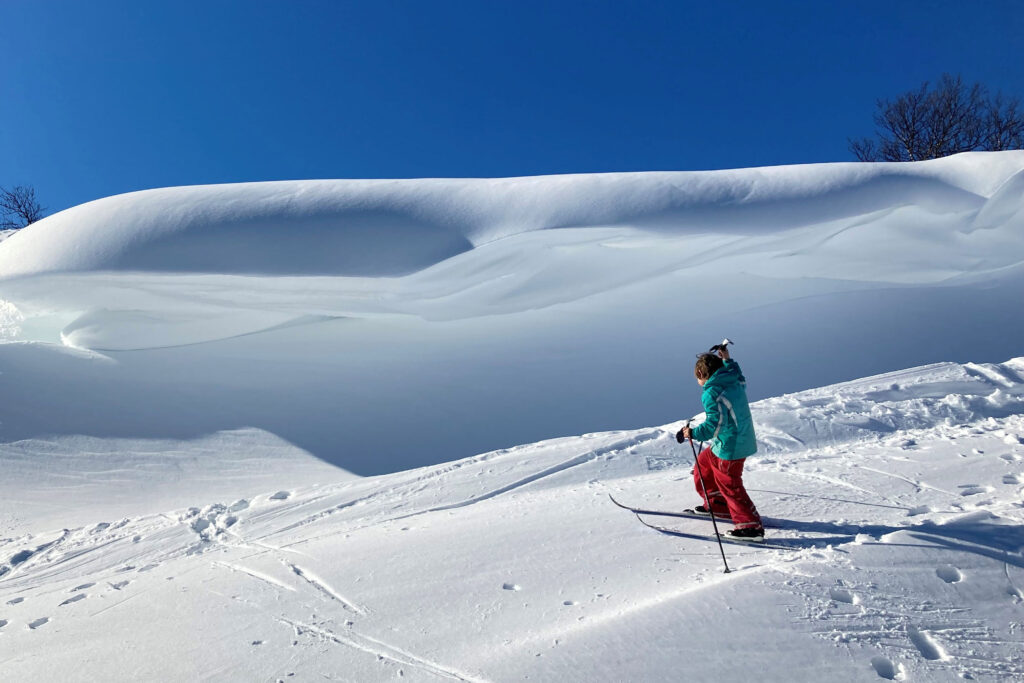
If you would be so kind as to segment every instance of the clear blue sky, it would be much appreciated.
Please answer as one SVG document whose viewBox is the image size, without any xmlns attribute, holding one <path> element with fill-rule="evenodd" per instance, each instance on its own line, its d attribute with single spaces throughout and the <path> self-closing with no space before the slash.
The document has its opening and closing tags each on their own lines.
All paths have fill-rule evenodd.
<svg viewBox="0 0 1024 683">
<path fill-rule="evenodd" d="M 893 96 L 949 71 L 1024 98 L 1024 1 L 857 2 L 470 0 L 90 1 L 0 0 L 0 185 L 32 184 L 51 211 L 125 191 L 172 185 L 300 178 L 486 176 L 641 170 L 686 170 L 848 160 L 847 137 L 870 134 L 875 98 Z"/>
</svg>

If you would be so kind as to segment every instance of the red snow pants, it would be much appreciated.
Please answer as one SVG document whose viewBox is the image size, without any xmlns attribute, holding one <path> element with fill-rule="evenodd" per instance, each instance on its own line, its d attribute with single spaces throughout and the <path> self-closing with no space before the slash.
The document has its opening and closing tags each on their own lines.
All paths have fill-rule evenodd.
<svg viewBox="0 0 1024 683">
<path fill-rule="evenodd" d="M 731 460 L 724 460 L 715 456 L 710 448 L 706 448 L 699 454 L 694 472 L 694 481 L 697 492 L 704 500 L 704 505 L 713 511 L 716 516 L 730 517 L 736 528 L 762 528 L 762 521 L 742 482 L 742 473 L 745 459 Z M 701 484 L 701 475 L 707 490 L 707 498 L 704 497 Z"/>
</svg>

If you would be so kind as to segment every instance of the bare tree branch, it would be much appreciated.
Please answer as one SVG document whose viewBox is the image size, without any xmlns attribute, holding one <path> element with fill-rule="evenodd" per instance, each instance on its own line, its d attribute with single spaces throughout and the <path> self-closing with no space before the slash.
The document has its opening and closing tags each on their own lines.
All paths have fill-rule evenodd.
<svg viewBox="0 0 1024 683">
<path fill-rule="evenodd" d="M 1003 150 L 1024 148 L 1024 112 L 1021 112 L 1019 102 L 1015 99 L 1005 99 L 1000 92 L 989 104 L 986 114 L 987 118 L 986 147 L 993 150 Z"/>
<path fill-rule="evenodd" d="M 880 156 L 874 141 L 869 138 L 863 138 L 856 140 L 848 139 L 848 145 L 850 150 L 856 157 L 858 161 L 867 162 L 871 162 L 880 160 Z"/>
<path fill-rule="evenodd" d="M 944 74 L 933 89 L 928 82 L 892 100 L 877 100 L 874 118 L 877 139 L 848 140 L 849 149 L 859 161 L 914 161 L 937 158 L 966 151 L 1020 149 L 1024 146 L 1024 114 L 1017 99 L 1004 97 L 1000 92 L 990 99 L 987 89 L 981 84 L 965 85 L 961 77 Z"/>
<path fill-rule="evenodd" d="M 40 205 L 36 199 L 34 188 L 25 186 L 16 186 L 9 190 L 0 186 L 0 229 L 20 229 L 44 217 L 45 208 Z"/>
</svg>

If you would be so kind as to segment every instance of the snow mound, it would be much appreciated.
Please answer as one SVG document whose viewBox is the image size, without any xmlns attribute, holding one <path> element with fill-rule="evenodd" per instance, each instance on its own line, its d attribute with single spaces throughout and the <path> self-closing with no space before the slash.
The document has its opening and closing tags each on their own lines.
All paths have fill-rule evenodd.
<svg viewBox="0 0 1024 683">
<path fill-rule="evenodd" d="M 979 226 L 996 227 L 1020 210 L 1019 178 L 994 198 L 996 205 L 984 211 L 988 197 L 1024 166 L 1022 151 L 997 154 L 973 153 L 917 164 L 870 164 L 846 163 L 704 172 L 659 172 L 496 179 L 350 180 L 293 181 L 155 189 L 101 199 L 49 216 L 5 241 L 0 251 L 0 278 L 63 271 L 127 270 L 290 275 L 398 276 L 419 270 L 491 241 L 534 231 L 561 228 L 626 226 L 670 234 L 705 233 L 754 234 L 914 207 L 929 215 L 979 211 Z"/>
<path fill-rule="evenodd" d="M 643 173 L 458 180 L 327 180 L 163 189 L 112 197 L 62 212 L 20 231 L 0 244 L 0 342 L 0 373 L 16 400 L 6 407 L 0 438 L 14 440 L 50 435 L 192 440 L 238 429 L 263 429 L 332 464 L 361 475 L 380 474 L 555 436 L 668 421 L 700 406 L 686 358 L 727 334 L 737 341 L 753 399 L 937 361 L 995 361 L 1023 354 L 1024 318 L 1016 314 L 1024 285 L 1024 152 L 975 153 L 913 164 L 830 164 L 690 173 Z M 821 418 L 826 433 L 844 430 L 838 414 Z M 95 354 L 60 354 L 59 347 L 91 351 Z M 886 424 L 883 408 L 871 424 Z"/>
</svg>

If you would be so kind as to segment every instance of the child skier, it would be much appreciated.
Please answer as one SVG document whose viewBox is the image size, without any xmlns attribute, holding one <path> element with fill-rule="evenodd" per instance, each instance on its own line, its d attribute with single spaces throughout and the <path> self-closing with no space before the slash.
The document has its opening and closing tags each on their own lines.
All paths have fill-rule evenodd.
<svg viewBox="0 0 1024 683">
<path fill-rule="evenodd" d="M 692 512 L 731 519 L 735 528 L 726 532 L 727 536 L 735 540 L 764 541 L 764 532 L 761 519 L 742 482 L 742 474 L 745 458 L 756 452 L 756 441 L 746 393 L 746 382 L 738 364 L 730 358 L 727 345 L 716 346 L 718 355 L 707 353 L 699 356 L 695 368 L 696 381 L 703 387 L 702 402 L 706 415 L 705 421 L 692 429 L 687 425 L 676 434 L 679 444 L 690 438 L 711 444 L 698 455 L 694 471 L 694 481 L 698 493 L 705 501 Z M 707 489 L 705 498 L 701 483 L 701 476 Z"/>
</svg>

